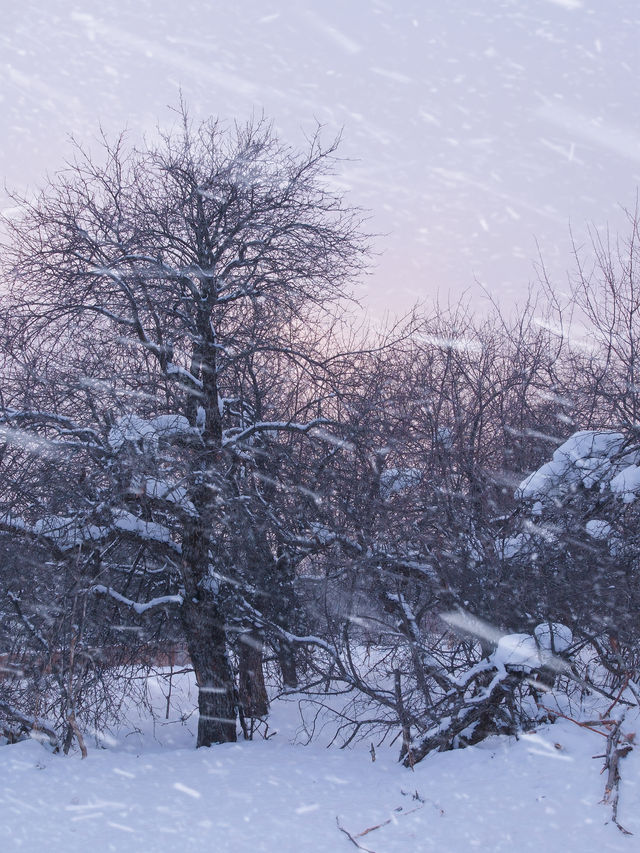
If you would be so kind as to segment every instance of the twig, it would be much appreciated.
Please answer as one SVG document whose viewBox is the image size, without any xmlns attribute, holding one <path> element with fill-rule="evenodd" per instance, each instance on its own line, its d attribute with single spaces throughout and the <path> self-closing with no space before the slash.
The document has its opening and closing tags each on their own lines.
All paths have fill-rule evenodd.
<svg viewBox="0 0 640 853">
<path fill-rule="evenodd" d="M 581 722 L 560 712 L 548 708 L 540 703 L 538 703 L 538 707 L 555 717 L 559 717 L 567 720 L 582 728 L 585 728 L 606 738 L 608 734 L 595 728 L 590 724 Z M 605 723 L 605 724 L 611 721 L 599 721 Z"/>
<path fill-rule="evenodd" d="M 363 837 L 371 832 L 381 828 L 395 821 L 395 816 L 394 816 L 376 825 L 370 827 L 358 833 L 355 837 L 359 838 Z M 403 811 L 401 806 L 394 810 L 397 816 L 406 816 L 423 808 L 424 808 L 424 803 L 406 812 Z"/>
<path fill-rule="evenodd" d="M 368 853 L 375 853 L 375 851 L 365 847 L 359 843 L 353 835 L 341 825 L 338 817 L 336 815 L 336 822 L 338 827 L 341 832 L 343 832 L 356 847 L 357 848 Z"/>
<path fill-rule="evenodd" d="M 615 706 L 620 700 L 624 691 L 627 687 L 629 683 L 630 677 L 628 673 L 625 679 L 619 692 L 617 696 L 609 707 L 604 714 L 605 717 L 608 717 L 610 713 Z"/>
<path fill-rule="evenodd" d="M 404 811 L 402 806 L 397 807 L 394 811 L 394 815 L 378 824 L 369 827 L 355 835 L 348 832 L 340 823 L 337 816 L 336 821 L 338 827 L 352 842 L 357 848 L 370 853 L 376 853 L 361 845 L 357 840 L 376 830 L 395 822 L 396 817 L 407 816 L 415 812 L 424 808 L 424 801 L 420 800 L 420 805 L 408 811 Z"/>
</svg>

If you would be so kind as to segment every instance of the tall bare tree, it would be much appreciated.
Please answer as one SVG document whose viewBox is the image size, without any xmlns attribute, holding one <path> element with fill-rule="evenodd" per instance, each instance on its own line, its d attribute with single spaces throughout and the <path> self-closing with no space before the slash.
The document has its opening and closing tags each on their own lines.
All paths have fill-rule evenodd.
<svg viewBox="0 0 640 853">
<path fill-rule="evenodd" d="M 14 474 L 8 471 L 0 521 L 4 529 L 65 550 L 91 554 L 89 589 L 137 615 L 177 605 L 199 688 L 199 745 L 235 740 L 237 698 L 228 652 L 230 633 L 251 629 L 241 614 L 260 613 L 261 585 L 283 568 L 270 502 L 277 488 L 265 460 L 281 435 L 289 442 L 308 435 L 323 420 L 322 405 L 310 389 L 319 378 L 326 353 L 323 337 L 361 265 L 364 248 L 358 213 L 346 207 L 330 181 L 336 142 L 325 147 L 317 134 L 301 154 L 281 145 L 264 119 L 228 129 L 212 120 L 194 127 L 182 110 L 177 129 L 140 148 L 128 146 L 126 137 L 102 142 L 100 160 L 77 148 L 75 158 L 34 200 L 16 199 L 22 213 L 5 223 L 9 237 L 3 248 L 4 311 L 11 330 L 6 339 L 7 380 L 2 413 L 5 441 L 26 461 L 46 447 L 68 479 L 69 491 L 57 505 L 28 499 Z"/>
</svg>

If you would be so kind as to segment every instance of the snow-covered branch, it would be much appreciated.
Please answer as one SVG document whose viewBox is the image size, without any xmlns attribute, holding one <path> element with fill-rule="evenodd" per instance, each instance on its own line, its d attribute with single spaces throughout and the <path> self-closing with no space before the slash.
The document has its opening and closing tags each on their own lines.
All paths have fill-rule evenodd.
<svg viewBox="0 0 640 853">
<path fill-rule="evenodd" d="M 225 431 L 223 439 L 223 445 L 226 446 L 239 443 L 256 434 L 263 433 L 278 432 L 292 432 L 304 434 L 308 433 L 316 427 L 330 423 L 330 421 L 324 418 L 317 418 L 305 424 L 297 423 L 289 421 L 267 421 L 254 423 L 244 429 L 237 427 Z"/>
<path fill-rule="evenodd" d="M 140 615 L 154 608 L 173 604 L 182 605 L 183 601 L 183 597 L 179 594 L 156 597 L 146 602 L 137 602 L 128 598 L 110 587 L 98 584 L 90 588 L 95 593 L 101 595 L 107 595 L 122 604 L 130 608 Z"/>
<path fill-rule="evenodd" d="M 155 522 L 142 519 L 123 509 L 112 509 L 113 528 L 119 532 L 130 536 L 142 541 L 166 545 L 177 553 L 181 553 L 181 546 L 172 539 L 171 530 L 163 525 Z"/>
</svg>

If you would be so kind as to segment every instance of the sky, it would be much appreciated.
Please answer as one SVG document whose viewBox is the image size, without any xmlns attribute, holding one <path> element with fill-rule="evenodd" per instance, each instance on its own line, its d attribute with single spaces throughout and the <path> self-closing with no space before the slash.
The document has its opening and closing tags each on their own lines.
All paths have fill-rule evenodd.
<svg viewBox="0 0 640 853">
<path fill-rule="evenodd" d="M 640 10 L 636 0 L 327 0 L 59 0 L 0 0 L 0 174 L 10 188 L 28 192 L 63 165 L 70 153 L 69 134 L 85 145 L 94 146 L 100 125 L 110 134 L 127 127 L 135 137 L 171 124 L 181 90 L 194 119 L 215 115 L 230 121 L 265 112 L 283 140 L 299 147 L 318 121 L 329 139 L 341 132 L 339 179 L 351 203 L 366 209 L 375 252 L 371 270 L 358 289 L 363 302 L 377 314 L 402 312 L 418 301 L 457 299 L 466 292 L 475 301 L 484 288 L 501 304 L 514 304 L 535 279 L 539 251 L 558 290 L 564 287 L 571 262 L 570 228 L 579 247 L 584 244 L 587 224 L 624 234 L 624 208 L 634 208 L 640 177 Z M 0 208 L 12 206 L 5 194 L 0 196 Z"/>
</svg>

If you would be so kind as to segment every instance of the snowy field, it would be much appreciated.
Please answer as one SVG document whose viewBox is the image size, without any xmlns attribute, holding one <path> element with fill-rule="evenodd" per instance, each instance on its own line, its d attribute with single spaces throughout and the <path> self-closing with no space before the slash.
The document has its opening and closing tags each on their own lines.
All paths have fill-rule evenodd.
<svg viewBox="0 0 640 853">
<path fill-rule="evenodd" d="M 637 851 L 640 847 L 640 754 L 636 749 L 621 762 L 620 823 L 635 835 L 626 836 L 610 822 L 610 807 L 601 803 L 605 779 L 600 775 L 604 738 L 564 720 L 515 739 L 494 737 L 477 747 L 429 756 L 411 772 L 396 764 L 397 748 L 378 747 L 373 763 L 368 741 L 347 750 L 326 747 L 326 739 L 304 746 L 299 742 L 297 701 L 274 702 L 269 739 L 194 750 L 195 713 L 185 720 L 196 698 L 185 683 L 173 691 L 170 721 L 164 719 L 164 701 L 159 683 L 151 685 L 159 715 L 155 723 L 137 713 L 103 748 L 92 746 L 88 758 L 55 756 L 36 740 L 0 748 L 0 802 L 3 806 L 1 851 L 82 851 L 127 853 L 177 851 L 296 853 L 303 851 L 346 851 L 358 849 L 387 853 L 410 851 L 557 851 Z"/>
</svg>

